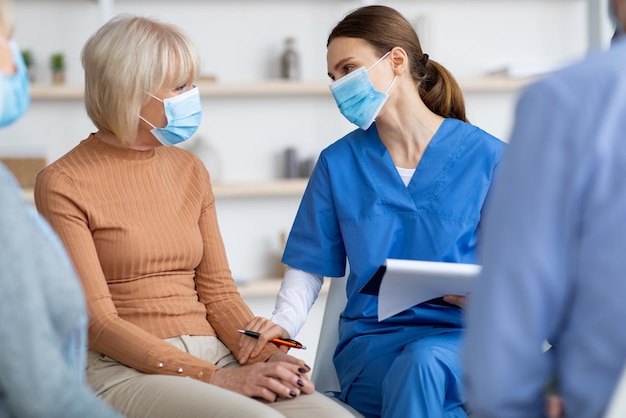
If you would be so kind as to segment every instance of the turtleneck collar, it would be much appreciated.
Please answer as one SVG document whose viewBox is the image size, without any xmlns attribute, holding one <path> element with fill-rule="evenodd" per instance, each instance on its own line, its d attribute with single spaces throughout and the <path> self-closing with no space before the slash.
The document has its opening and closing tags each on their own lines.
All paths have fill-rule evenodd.
<svg viewBox="0 0 626 418">
<path fill-rule="evenodd" d="M 152 158 L 155 154 L 155 149 L 144 151 L 132 150 L 127 148 L 114 146 L 107 143 L 99 139 L 92 133 L 88 138 L 83 141 L 84 145 L 100 153 L 108 155 L 117 158 L 126 160 L 137 161 L 146 160 Z"/>
</svg>

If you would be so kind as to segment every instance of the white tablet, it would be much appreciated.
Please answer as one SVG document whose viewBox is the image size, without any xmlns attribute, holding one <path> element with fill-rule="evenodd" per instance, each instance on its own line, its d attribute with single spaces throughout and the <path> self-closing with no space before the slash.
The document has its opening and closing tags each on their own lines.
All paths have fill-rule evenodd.
<svg viewBox="0 0 626 418">
<path fill-rule="evenodd" d="M 465 295 L 471 291 L 475 279 L 480 272 L 481 266 L 473 264 L 394 259 L 387 259 L 385 265 L 381 266 L 360 291 L 365 294 L 378 295 L 378 320 L 382 321 L 415 305 L 446 295 Z"/>
</svg>

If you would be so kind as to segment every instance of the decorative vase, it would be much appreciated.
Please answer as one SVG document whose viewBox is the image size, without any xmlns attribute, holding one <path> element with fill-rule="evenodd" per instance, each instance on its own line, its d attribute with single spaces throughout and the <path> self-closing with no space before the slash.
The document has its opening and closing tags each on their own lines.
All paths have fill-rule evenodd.
<svg viewBox="0 0 626 418">
<path fill-rule="evenodd" d="M 63 71 L 53 71 L 52 76 L 52 78 L 53 84 L 57 85 L 61 85 L 65 83 L 65 72 Z"/>
</svg>

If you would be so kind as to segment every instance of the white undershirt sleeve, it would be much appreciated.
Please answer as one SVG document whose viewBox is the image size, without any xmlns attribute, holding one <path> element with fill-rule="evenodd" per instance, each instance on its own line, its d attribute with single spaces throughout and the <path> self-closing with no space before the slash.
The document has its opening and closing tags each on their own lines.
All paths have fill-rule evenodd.
<svg viewBox="0 0 626 418">
<path fill-rule="evenodd" d="M 276 299 L 275 308 L 272 316 L 271 321 L 283 327 L 289 334 L 293 339 L 300 331 L 313 304 L 316 300 L 323 284 L 323 276 L 310 273 L 297 269 L 288 266 L 285 273 L 279 292 Z"/>
</svg>

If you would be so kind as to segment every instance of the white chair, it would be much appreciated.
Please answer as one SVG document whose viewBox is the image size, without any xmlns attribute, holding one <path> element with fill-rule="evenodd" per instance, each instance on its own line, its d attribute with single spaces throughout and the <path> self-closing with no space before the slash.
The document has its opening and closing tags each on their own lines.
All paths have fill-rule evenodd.
<svg viewBox="0 0 626 418">
<path fill-rule="evenodd" d="M 604 418 L 622 418 L 626 417 L 626 367 L 624 367 L 621 376 L 613 393 Z"/>
<path fill-rule="evenodd" d="M 352 413 L 356 417 L 364 417 L 360 413 L 355 410 L 335 397 L 335 393 L 340 392 L 340 387 L 333 361 L 333 357 L 336 346 L 338 342 L 338 325 L 339 317 L 346 304 L 346 286 L 347 276 L 342 278 L 332 278 L 330 284 L 324 312 L 315 360 L 311 377 L 317 391 L 325 394 L 340 403 Z"/>
</svg>

